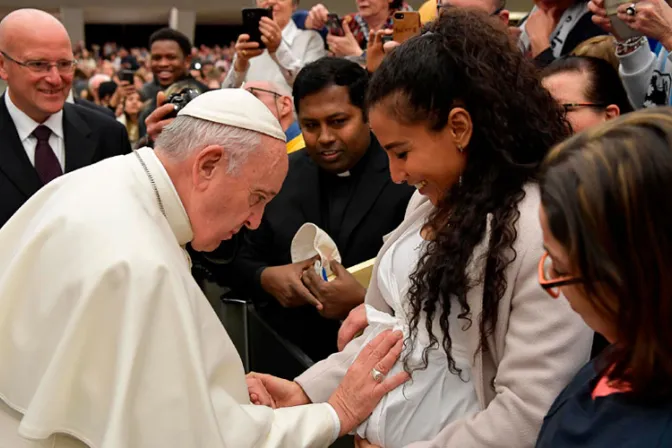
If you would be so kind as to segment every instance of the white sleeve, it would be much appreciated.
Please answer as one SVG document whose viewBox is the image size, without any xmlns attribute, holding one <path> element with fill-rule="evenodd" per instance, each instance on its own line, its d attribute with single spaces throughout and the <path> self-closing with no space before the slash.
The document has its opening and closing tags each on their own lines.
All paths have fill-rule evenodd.
<svg viewBox="0 0 672 448">
<path fill-rule="evenodd" d="M 278 66 L 288 85 L 292 87 L 296 77 L 303 66 L 326 55 L 323 42 L 319 34 L 310 30 L 308 40 L 305 46 L 305 50 L 302 55 L 295 54 L 297 49 L 293 49 L 283 40 L 275 53 L 270 55 L 273 60 Z M 300 42 L 298 37 L 295 42 Z"/>
<path fill-rule="evenodd" d="M 657 59 L 655 54 L 651 51 L 647 39 L 644 38 L 645 42 L 633 52 L 623 56 L 618 56 L 620 61 L 619 71 L 623 84 L 633 106 L 637 109 L 642 108 L 651 79 Z"/>
<path fill-rule="evenodd" d="M 235 67 L 236 57 L 235 55 L 231 65 L 229 71 L 227 75 L 222 83 L 221 88 L 239 88 L 243 83 L 246 77 L 247 73 L 249 69 L 249 63 L 248 65 L 248 69 L 242 72 L 235 71 Z"/>
</svg>

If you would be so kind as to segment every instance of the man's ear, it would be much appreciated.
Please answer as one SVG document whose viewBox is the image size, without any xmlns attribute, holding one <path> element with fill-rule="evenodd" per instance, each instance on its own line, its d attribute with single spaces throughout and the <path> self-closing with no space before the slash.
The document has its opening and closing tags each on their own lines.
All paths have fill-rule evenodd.
<svg viewBox="0 0 672 448">
<path fill-rule="evenodd" d="M 605 110 L 606 119 L 609 120 L 613 119 L 619 116 L 620 116 L 620 109 L 617 105 L 613 104 L 608 105 Z"/>
<path fill-rule="evenodd" d="M 222 170 L 226 170 L 228 166 L 227 155 L 223 147 L 219 145 L 210 145 L 199 151 L 195 158 L 192 175 L 194 184 L 197 189 L 204 189 L 215 176 L 219 174 Z"/>
<path fill-rule="evenodd" d="M 280 108 L 280 118 L 288 116 L 292 116 L 292 118 L 295 118 L 293 101 L 291 97 L 287 96 L 283 96 L 279 98 Z"/>
<path fill-rule="evenodd" d="M 8 75 L 6 69 L 6 65 L 8 62 L 4 56 L 5 55 L 0 54 L 0 77 L 1 79 L 6 81 L 8 79 Z"/>
<path fill-rule="evenodd" d="M 473 130 L 473 123 L 470 115 L 463 107 L 456 107 L 451 110 L 448 117 L 447 126 L 452 134 L 455 145 L 459 148 L 467 148 L 472 136 Z"/>
<path fill-rule="evenodd" d="M 502 9 L 498 14 L 499 19 L 504 23 L 504 25 L 508 26 L 510 18 L 510 11 L 506 9 Z"/>
</svg>

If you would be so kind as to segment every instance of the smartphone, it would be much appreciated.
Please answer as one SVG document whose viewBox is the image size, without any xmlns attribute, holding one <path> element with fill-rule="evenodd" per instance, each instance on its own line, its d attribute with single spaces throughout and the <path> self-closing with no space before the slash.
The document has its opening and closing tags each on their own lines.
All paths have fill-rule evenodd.
<svg viewBox="0 0 672 448">
<path fill-rule="evenodd" d="M 333 13 L 329 13 L 327 17 L 326 26 L 328 30 L 329 34 L 337 36 L 344 36 L 345 34 L 344 30 L 342 26 L 342 21 L 337 14 Z"/>
<path fill-rule="evenodd" d="M 421 22 L 419 13 L 414 11 L 409 11 L 407 12 L 395 12 L 393 16 L 393 38 L 395 42 L 402 43 L 415 36 L 420 34 Z"/>
<path fill-rule="evenodd" d="M 267 48 L 261 39 L 261 33 L 259 29 L 259 25 L 262 17 L 267 17 L 272 19 L 272 8 L 246 8 L 242 10 L 243 25 L 244 33 L 250 36 L 250 42 L 255 42 L 259 43 L 259 48 L 262 49 Z"/>
<path fill-rule="evenodd" d="M 123 82 L 124 81 L 128 82 L 129 84 L 133 84 L 134 82 L 134 72 L 131 70 L 122 70 L 119 74 L 119 80 Z"/>
<path fill-rule="evenodd" d="M 617 16 L 617 10 L 620 5 L 625 4 L 632 4 L 633 0 L 605 0 L 605 8 L 613 29 L 613 33 L 618 40 L 624 40 L 629 38 L 642 36 L 642 33 L 636 31 L 631 28 Z"/>
</svg>

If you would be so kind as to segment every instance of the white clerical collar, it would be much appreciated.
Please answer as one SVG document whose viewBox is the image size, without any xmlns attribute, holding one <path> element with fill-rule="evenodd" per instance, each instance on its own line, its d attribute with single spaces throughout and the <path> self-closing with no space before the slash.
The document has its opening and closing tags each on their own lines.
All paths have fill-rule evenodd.
<svg viewBox="0 0 672 448">
<path fill-rule="evenodd" d="M 156 155 L 153 149 L 145 147 L 137 150 L 137 152 L 145 163 L 153 179 L 159 195 L 165 216 L 180 246 L 184 246 L 193 239 L 193 233 L 188 216 L 180 198 L 165 168 Z M 132 154 L 128 156 L 136 159 L 136 155 Z"/>
<path fill-rule="evenodd" d="M 41 124 L 47 126 L 54 135 L 64 140 L 63 123 L 63 111 L 62 109 L 48 118 L 44 123 L 38 123 L 27 115 L 14 104 L 11 99 L 9 90 L 8 88 L 4 95 L 7 108 L 14 124 L 20 139 L 23 143 L 27 138 L 31 137 L 35 129 Z"/>
<path fill-rule="evenodd" d="M 346 172 L 338 173 L 337 172 L 337 176 L 340 177 L 347 177 L 351 176 L 351 175 L 350 171 L 344 171 Z"/>
</svg>

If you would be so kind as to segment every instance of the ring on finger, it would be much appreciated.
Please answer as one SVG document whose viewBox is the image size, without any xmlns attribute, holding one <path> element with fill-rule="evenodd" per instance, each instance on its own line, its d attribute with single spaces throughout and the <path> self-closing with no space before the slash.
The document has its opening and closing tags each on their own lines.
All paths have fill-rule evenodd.
<svg viewBox="0 0 672 448">
<path fill-rule="evenodd" d="M 371 371 L 372 376 L 375 382 L 381 383 L 385 378 L 385 375 L 380 371 L 375 368 L 374 367 Z"/>
<path fill-rule="evenodd" d="M 625 12 L 626 12 L 627 15 L 632 17 L 636 15 L 636 5 L 637 4 L 633 3 L 627 7 Z"/>
<path fill-rule="evenodd" d="M 241 53 L 245 58 L 247 55 L 247 50 L 242 50 Z"/>
</svg>

